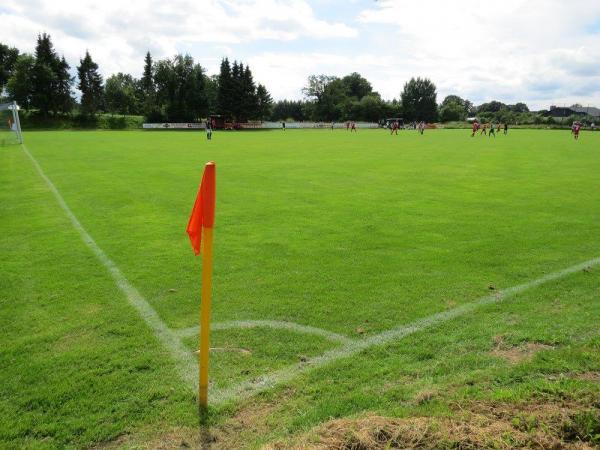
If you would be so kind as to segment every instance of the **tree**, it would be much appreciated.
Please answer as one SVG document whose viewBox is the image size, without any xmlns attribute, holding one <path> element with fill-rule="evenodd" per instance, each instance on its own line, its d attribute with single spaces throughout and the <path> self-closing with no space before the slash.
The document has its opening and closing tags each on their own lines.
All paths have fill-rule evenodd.
<svg viewBox="0 0 600 450">
<path fill-rule="evenodd" d="M 15 48 L 0 43 L 0 97 L 4 89 L 15 68 L 15 65 L 19 56 L 19 50 Z"/>
<path fill-rule="evenodd" d="M 305 103 L 301 101 L 285 100 L 280 100 L 273 105 L 273 111 L 271 117 L 274 121 L 291 119 L 295 121 L 304 121 L 307 117 L 304 109 L 305 107 Z"/>
<path fill-rule="evenodd" d="M 147 120 L 151 121 L 160 120 L 162 118 L 156 102 L 156 88 L 154 80 L 154 64 L 150 52 L 148 51 L 145 56 L 143 74 L 140 80 L 138 88 L 136 91 L 138 100 L 141 106 L 141 110 Z"/>
<path fill-rule="evenodd" d="M 526 113 L 530 111 L 528 107 L 525 103 L 519 102 L 514 105 L 509 107 L 510 110 L 517 113 Z"/>
<path fill-rule="evenodd" d="M 238 121 L 245 121 L 249 119 L 258 119 L 258 100 L 256 92 L 256 88 L 251 71 L 248 65 L 244 69 L 244 65 L 240 64 L 240 71 L 238 85 L 239 83 L 239 99 L 237 103 L 239 104 Z"/>
<path fill-rule="evenodd" d="M 440 119 L 442 122 L 457 121 L 461 121 L 466 119 L 466 113 L 464 105 L 457 102 L 449 102 L 444 104 L 440 108 Z"/>
<path fill-rule="evenodd" d="M 401 97 L 405 118 L 409 120 L 423 120 L 429 122 L 434 122 L 437 118 L 437 103 L 436 101 L 437 95 L 435 86 L 428 78 L 413 78 L 405 84 Z"/>
<path fill-rule="evenodd" d="M 33 84 L 31 75 L 35 63 L 35 59 L 32 55 L 26 54 L 22 54 L 17 58 L 12 71 L 12 75 L 8 81 L 7 86 L 7 90 L 11 99 L 15 101 L 26 110 L 30 110 L 33 91 Z"/>
<path fill-rule="evenodd" d="M 371 122 L 378 122 L 385 115 L 385 106 L 381 99 L 378 95 L 364 95 L 357 104 L 355 119 Z"/>
<path fill-rule="evenodd" d="M 332 76 L 322 75 L 312 75 L 308 77 L 307 85 L 301 89 L 305 96 L 312 100 L 320 101 L 322 97 L 326 87 L 329 83 L 337 78 Z"/>
<path fill-rule="evenodd" d="M 443 101 L 440 107 L 440 118 L 443 122 L 454 121 L 463 121 L 470 114 L 472 107 L 472 103 L 456 95 L 448 95 Z"/>
<path fill-rule="evenodd" d="M 347 88 L 347 95 L 351 97 L 355 97 L 357 100 L 361 100 L 364 96 L 372 94 L 373 92 L 371 83 L 357 72 L 354 72 L 342 78 L 342 82 L 344 83 Z"/>
<path fill-rule="evenodd" d="M 114 114 L 136 114 L 139 110 L 138 98 L 136 94 L 139 82 L 130 75 L 122 73 L 118 73 L 111 76 L 106 80 L 104 96 L 107 110 Z"/>
<path fill-rule="evenodd" d="M 56 78 L 57 83 L 56 90 L 56 111 L 62 113 L 69 113 L 72 109 L 74 102 L 71 89 L 74 80 L 69 71 L 70 67 L 63 55 L 57 65 Z"/>
<path fill-rule="evenodd" d="M 258 84 L 256 92 L 257 102 L 257 119 L 262 120 L 267 120 L 271 115 L 273 101 L 271 96 L 264 85 Z"/>
<path fill-rule="evenodd" d="M 158 61 L 155 66 L 154 77 L 156 88 L 157 104 L 164 118 L 169 121 L 195 121 L 208 114 L 208 109 L 204 87 L 205 79 L 204 71 L 199 64 L 195 64 L 193 58 L 188 55 L 177 55 L 172 59 L 166 59 Z"/>
<path fill-rule="evenodd" d="M 42 115 L 47 115 L 51 110 L 55 111 L 56 101 L 55 102 L 57 80 L 56 69 L 58 65 L 58 57 L 53 48 L 49 35 L 45 34 L 38 35 L 35 53 L 35 64 L 32 71 L 32 105 L 38 108 Z"/>
<path fill-rule="evenodd" d="M 487 103 L 484 103 L 477 108 L 477 113 L 480 113 L 479 114 L 488 112 L 493 113 L 499 112 L 501 109 L 506 108 L 506 105 L 503 103 L 495 100 Z"/>
<path fill-rule="evenodd" d="M 78 89 L 82 92 L 81 101 L 81 112 L 85 115 L 95 115 L 98 110 L 102 107 L 103 97 L 103 81 L 101 76 L 98 71 L 98 65 L 92 59 L 87 50 L 84 58 L 80 60 L 80 64 L 77 69 L 79 80 Z"/>
<path fill-rule="evenodd" d="M 219 113 L 228 118 L 232 117 L 233 113 L 233 99 L 234 95 L 233 88 L 233 81 L 231 67 L 228 58 L 224 58 L 221 63 L 220 68 L 220 72 L 218 78 L 217 101 L 218 109 Z"/>
</svg>

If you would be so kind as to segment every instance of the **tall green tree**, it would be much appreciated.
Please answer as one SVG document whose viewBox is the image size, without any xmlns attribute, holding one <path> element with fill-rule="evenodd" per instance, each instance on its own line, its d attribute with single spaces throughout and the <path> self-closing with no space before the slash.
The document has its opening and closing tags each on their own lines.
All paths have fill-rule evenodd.
<svg viewBox="0 0 600 450">
<path fill-rule="evenodd" d="M 154 71 L 155 69 L 152 57 L 149 51 L 145 54 L 143 73 L 138 86 L 138 90 L 136 91 L 137 99 L 141 106 L 141 113 L 150 121 L 162 120 L 162 115 L 158 108 L 156 96 L 156 88 L 154 78 Z"/>
<path fill-rule="evenodd" d="M 103 95 L 104 91 L 102 78 L 98 71 L 98 65 L 92 59 L 88 51 L 86 51 L 84 58 L 80 60 L 80 64 L 77 69 L 79 80 L 78 89 L 82 92 L 81 101 L 81 112 L 85 115 L 95 115 L 101 109 L 103 101 Z"/>
<path fill-rule="evenodd" d="M 244 67 L 243 65 L 240 65 L 240 76 L 239 87 L 240 95 L 239 102 L 240 108 L 238 120 L 241 121 L 245 121 L 249 119 L 259 119 L 259 111 L 258 96 L 257 98 L 256 88 L 251 71 L 249 66 Z"/>
<path fill-rule="evenodd" d="M 312 75 L 308 77 L 307 84 L 306 86 L 302 88 L 302 91 L 309 100 L 319 102 L 324 94 L 327 85 L 337 78 L 337 77 L 325 75 L 321 74 L 322 75 Z"/>
<path fill-rule="evenodd" d="M 37 108 L 42 115 L 47 115 L 51 111 L 56 111 L 56 94 L 58 78 L 56 73 L 59 59 L 54 49 L 49 35 L 45 33 L 38 35 L 35 51 L 35 63 L 32 72 L 32 82 L 33 86 L 32 93 L 32 105 Z"/>
<path fill-rule="evenodd" d="M 105 87 L 104 97 L 107 110 L 114 114 L 137 114 L 140 108 L 139 101 L 137 94 L 139 82 L 130 75 L 118 72 L 120 73 L 112 75 L 106 80 Z"/>
<path fill-rule="evenodd" d="M 193 58 L 188 55 L 177 55 L 173 58 L 161 60 L 156 63 L 154 78 L 156 86 L 157 103 L 165 119 L 169 121 L 196 121 L 208 114 L 208 108 L 205 90 L 205 79 L 204 70 L 199 64 L 195 64 Z"/>
<path fill-rule="evenodd" d="M 35 59 L 32 55 L 26 54 L 20 54 L 14 65 L 11 76 L 6 86 L 10 99 L 16 101 L 20 106 L 28 111 L 31 107 L 33 91 L 33 80 L 31 76 L 35 63 Z"/>
<path fill-rule="evenodd" d="M 438 116 L 437 105 L 437 94 L 435 85 L 428 78 L 413 78 L 405 84 L 401 94 L 401 98 L 405 119 L 431 122 L 436 121 Z"/>
<path fill-rule="evenodd" d="M 456 95 L 448 95 L 443 100 L 439 110 L 440 118 L 443 122 L 454 121 L 461 121 L 466 119 L 468 115 L 470 115 L 473 106 L 471 102 Z"/>
<path fill-rule="evenodd" d="M 361 100 L 364 96 L 373 94 L 372 84 L 366 79 L 356 72 L 354 72 L 342 78 L 343 83 L 347 86 L 347 94 L 348 96 L 356 98 L 356 100 Z"/>
<path fill-rule="evenodd" d="M 13 72 L 16 63 L 19 56 L 19 50 L 13 47 L 9 47 L 1 43 L 0 44 L 0 97 L 4 89 Z"/>
<path fill-rule="evenodd" d="M 218 112 L 227 118 L 231 118 L 233 114 L 234 90 L 234 83 L 232 73 L 232 69 L 228 58 L 222 58 L 218 80 L 217 98 Z"/>
<path fill-rule="evenodd" d="M 72 91 L 72 87 L 74 80 L 69 71 L 70 67 L 63 55 L 57 64 L 56 75 L 56 98 L 55 102 L 56 106 L 56 111 L 62 113 L 68 113 L 72 110 L 74 102 Z"/>
<path fill-rule="evenodd" d="M 256 118 L 260 120 L 267 120 L 271 115 L 273 106 L 273 102 L 272 98 L 270 94 L 264 85 L 258 84 L 256 91 L 257 105 L 257 113 Z"/>
</svg>

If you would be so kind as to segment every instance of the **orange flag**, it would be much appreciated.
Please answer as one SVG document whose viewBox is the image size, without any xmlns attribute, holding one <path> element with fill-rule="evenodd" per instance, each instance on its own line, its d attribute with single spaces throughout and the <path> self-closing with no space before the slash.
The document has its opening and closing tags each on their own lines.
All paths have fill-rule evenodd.
<svg viewBox="0 0 600 450">
<path fill-rule="evenodd" d="M 200 253 L 202 228 L 212 228 L 214 224 L 215 209 L 216 177 L 215 163 L 213 161 L 206 163 L 198 193 L 187 227 L 186 231 L 189 236 L 194 252 L 196 256 Z"/>
</svg>

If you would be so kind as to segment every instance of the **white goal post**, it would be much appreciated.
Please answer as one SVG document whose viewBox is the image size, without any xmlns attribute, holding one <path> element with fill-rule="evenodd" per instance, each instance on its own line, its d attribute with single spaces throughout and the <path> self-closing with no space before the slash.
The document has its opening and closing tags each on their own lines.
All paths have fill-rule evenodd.
<svg viewBox="0 0 600 450">
<path fill-rule="evenodd" d="M 19 108 L 16 102 L 14 102 L 0 104 L 0 143 L 4 144 L 13 143 L 23 144 L 23 139 L 19 115 Z"/>
</svg>

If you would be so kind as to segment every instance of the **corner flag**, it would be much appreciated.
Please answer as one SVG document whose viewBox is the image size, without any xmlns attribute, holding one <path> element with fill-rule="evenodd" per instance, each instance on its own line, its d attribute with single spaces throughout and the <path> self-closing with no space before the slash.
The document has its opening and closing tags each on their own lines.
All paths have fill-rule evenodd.
<svg viewBox="0 0 600 450">
<path fill-rule="evenodd" d="M 206 410 L 208 403 L 208 375 L 209 353 L 209 336 L 211 301 L 213 232 L 215 209 L 216 177 L 215 162 L 208 162 L 205 167 L 197 197 L 186 230 L 191 242 L 195 255 L 199 255 L 202 244 L 202 269 L 199 342 L 199 374 L 198 399 L 200 408 Z"/>
<path fill-rule="evenodd" d="M 212 228 L 214 224 L 215 206 L 215 183 L 216 185 L 215 163 L 211 161 L 206 164 L 199 190 L 191 215 L 189 219 L 186 231 L 189 236 L 196 257 L 200 253 L 202 232 L 202 228 Z"/>
</svg>

